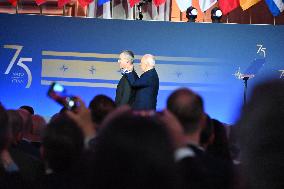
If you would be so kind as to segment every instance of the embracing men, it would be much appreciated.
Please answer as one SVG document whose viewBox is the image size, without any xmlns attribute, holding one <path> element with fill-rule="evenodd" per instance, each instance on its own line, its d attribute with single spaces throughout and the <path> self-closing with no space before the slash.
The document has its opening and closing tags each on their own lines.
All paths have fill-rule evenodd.
<svg viewBox="0 0 284 189">
<path fill-rule="evenodd" d="M 130 97 L 130 102 L 125 104 L 129 104 L 133 109 L 138 110 L 156 110 L 157 98 L 159 87 L 159 80 L 158 75 L 155 69 L 155 59 L 153 55 L 149 54 L 144 55 L 141 59 L 140 67 L 143 72 L 139 79 L 134 69 L 133 61 L 135 57 L 131 51 L 123 51 L 120 55 L 119 62 L 126 61 L 130 63 L 122 66 L 120 62 L 120 67 L 122 71 L 123 76 L 120 81 L 117 88 L 117 96 L 119 100 L 119 94 L 125 92 L 124 90 L 128 91 L 130 89 L 132 95 L 134 95 Z M 130 52 L 133 56 L 129 56 L 133 58 L 126 59 L 125 52 Z M 123 80 L 123 83 L 126 83 L 127 87 L 122 89 L 121 88 L 121 80 Z"/>
</svg>

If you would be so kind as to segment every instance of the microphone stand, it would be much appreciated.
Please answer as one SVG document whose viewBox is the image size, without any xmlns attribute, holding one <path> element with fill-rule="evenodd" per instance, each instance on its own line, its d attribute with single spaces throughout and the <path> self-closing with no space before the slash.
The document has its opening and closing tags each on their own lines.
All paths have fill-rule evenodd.
<svg viewBox="0 0 284 189">
<path fill-rule="evenodd" d="M 246 104 L 247 100 L 247 86 L 249 77 L 247 76 L 245 77 L 243 77 L 244 83 L 244 104 Z"/>
</svg>

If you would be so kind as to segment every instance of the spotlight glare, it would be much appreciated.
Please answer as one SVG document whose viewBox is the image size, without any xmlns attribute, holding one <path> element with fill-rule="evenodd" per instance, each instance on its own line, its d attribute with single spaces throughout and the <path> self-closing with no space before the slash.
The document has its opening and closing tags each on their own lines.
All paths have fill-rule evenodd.
<svg viewBox="0 0 284 189">
<path fill-rule="evenodd" d="M 222 11 L 221 10 L 217 10 L 215 14 L 217 17 L 221 17 L 222 15 Z"/>
<path fill-rule="evenodd" d="M 197 9 L 193 9 L 191 12 L 191 15 L 197 16 L 198 12 Z"/>
</svg>

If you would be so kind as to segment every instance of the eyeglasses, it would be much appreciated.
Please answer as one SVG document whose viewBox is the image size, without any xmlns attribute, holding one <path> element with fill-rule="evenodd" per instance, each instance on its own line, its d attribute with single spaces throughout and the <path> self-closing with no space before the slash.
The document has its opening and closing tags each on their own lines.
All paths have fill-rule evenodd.
<svg viewBox="0 0 284 189">
<path fill-rule="evenodd" d="M 124 60 L 126 62 L 130 61 L 126 59 L 118 59 L 118 63 L 120 63 Z"/>
</svg>

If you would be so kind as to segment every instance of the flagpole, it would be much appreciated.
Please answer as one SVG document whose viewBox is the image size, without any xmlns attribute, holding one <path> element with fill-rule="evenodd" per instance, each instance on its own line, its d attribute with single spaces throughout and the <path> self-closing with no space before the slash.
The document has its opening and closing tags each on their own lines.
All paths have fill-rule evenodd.
<svg viewBox="0 0 284 189">
<path fill-rule="evenodd" d="M 133 8 L 134 21 L 135 19 L 136 21 L 136 10 L 137 8 L 136 3 Z"/>
<path fill-rule="evenodd" d="M 42 5 L 39 5 L 40 10 L 40 14 L 41 16 L 43 12 L 42 8 Z"/>
<path fill-rule="evenodd" d="M 19 5 L 19 0 L 17 0 L 16 9 L 16 14 L 18 14 L 19 7 L 18 3 Z"/>
<path fill-rule="evenodd" d="M 227 25 L 229 22 L 229 12 L 227 15 Z"/>
<path fill-rule="evenodd" d="M 65 11 L 66 5 L 64 5 L 63 8 L 63 16 L 65 16 Z"/>
<path fill-rule="evenodd" d="M 96 0 L 94 0 L 95 4 L 94 5 L 94 18 L 98 17 L 97 16 L 97 15 L 98 1 Z"/>
<path fill-rule="evenodd" d="M 249 23 L 252 24 L 251 11 L 251 7 L 249 10 Z"/>
<path fill-rule="evenodd" d="M 89 13 L 89 3 L 87 6 L 86 13 L 86 17 L 88 17 Z"/>
<path fill-rule="evenodd" d="M 276 23 L 275 19 L 275 16 L 273 17 L 274 19 L 274 27 Z"/>
<path fill-rule="evenodd" d="M 170 0 L 170 4 L 169 11 L 170 9 L 169 14 L 169 21 L 172 21 L 172 17 L 171 19 L 172 15 L 172 0 Z"/>
<path fill-rule="evenodd" d="M 110 0 L 110 8 L 111 14 L 111 18 L 113 18 L 113 2 L 114 1 Z"/>
</svg>

